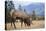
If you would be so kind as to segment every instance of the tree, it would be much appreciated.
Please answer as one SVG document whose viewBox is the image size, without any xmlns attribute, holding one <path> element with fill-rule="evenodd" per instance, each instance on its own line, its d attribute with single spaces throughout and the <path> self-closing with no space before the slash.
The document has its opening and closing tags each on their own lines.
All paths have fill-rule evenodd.
<svg viewBox="0 0 46 31">
<path fill-rule="evenodd" d="M 36 20 L 36 15 L 34 10 L 33 9 L 32 19 L 35 20 Z"/>
<path fill-rule="evenodd" d="M 27 15 L 26 9 L 24 9 L 24 11 Z"/>
<path fill-rule="evenodd" d="M 10 20 L 10 12 L 12 9 L 16 9 L 14 7 L 14 5 L 12 1 L 5 1 L 5 30 L 7 30 L 7 22 L 11 21 Z"/>
<path fill-rule="evenodd" d="M 6 15 L 5 13 L 6 17 L 10 16 L 10 11 L 13 9 L 15 9 L 14 5 L 12 1 L 5 1 L 5 11 Z"/>
<path fill-rule="evenodd" d="M 22 9 L 20 4 L 19 7 L 20 12 Z"/>
<path fill-rule="evenodd" d="M 7 5 L 7 9 L 9 9 L 9 11 L 10 11 L 15 8 L 13 2 L 12 1 L 8 1 Z"/>
<path fill-rule="evenodd" d="M 26 12 L 25 8 L 24 11 L 25 12 Z"/>
<path fill-rule="evenodd" d="M 12 1 L 5 1 L 5 8 L 6 16 L 9 15 L 10 15 L 10 11 L 13 9 L 15 9 L 14 5 Z"/>
</svg>

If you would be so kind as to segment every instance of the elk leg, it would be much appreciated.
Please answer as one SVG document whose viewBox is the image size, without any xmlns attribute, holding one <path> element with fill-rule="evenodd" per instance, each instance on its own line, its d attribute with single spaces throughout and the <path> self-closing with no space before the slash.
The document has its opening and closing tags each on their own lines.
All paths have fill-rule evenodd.
<svg viewBox="0 0 46 31">
<path fill-rule="evenodd" d="M 12 27 L 12 23 L 11 21 L 11 25 Z"/>
<path fill-rule="evenodd" d="M 23 24 L 23 19 L 21 19 L 21 28 Z"/>
<path fill-rule="evenodd" d="M 11 20 L 11 27 L 13 22 L 13 17 Z"/>
<path fill-rule="evenodd" d="M 16 27 L 15 22 L 13 22 L 15 28 L 16 30 Z"/>
<path fill-rule="evenodd" d="M 26 27 L 26 23 L 24 22 L 25 27 Z"/>
<path fill-rule="evenodd" d="M 23 23 L 22 21 L 21 24 L 21 28 L 23 24 Z"/>
</svg>

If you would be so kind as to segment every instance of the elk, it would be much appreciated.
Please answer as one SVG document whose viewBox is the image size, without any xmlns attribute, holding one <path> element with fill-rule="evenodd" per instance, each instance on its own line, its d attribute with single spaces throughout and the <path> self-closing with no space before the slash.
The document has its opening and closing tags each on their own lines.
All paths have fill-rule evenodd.
<svg viewBox="0 0 46 31">
<path fill-rule="evenodd" d="M 11 27 L 13 22 L 15 28 L 16 28 L 15 22 L 16 22 L 16 19 L 19 19 L 21 23 L 21 27 L 22 27 L 24 21 L 25 26 L 27 25 L 27 26 L 30 26 L 32 24 L 32 21 L 30 21 L 30 17 L 27 16 L 26 14 L 24 16 L 19 13 L 18 13 L 18 16 L 15 11 L 9 14 L 11 14 L 11 18 L 12 20 L 11 20 Z M 25 16 L 26 15 L 26 16 Z M 26 16 L 27 16 L 27 17 Z"/>
</svg>

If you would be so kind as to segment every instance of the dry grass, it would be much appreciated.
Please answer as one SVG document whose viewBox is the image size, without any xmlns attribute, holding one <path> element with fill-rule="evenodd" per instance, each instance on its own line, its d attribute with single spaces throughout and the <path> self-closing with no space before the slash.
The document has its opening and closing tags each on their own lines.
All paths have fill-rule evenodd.
<svg viewBox="0 0 46 31">
<path fill-rule="evenodd" d="M 30 27 L 26 26 L 25 28 L 24 22 L 22 28 L 21 27 L 21 23 L 19 22 L 15 23 L 16 25 L 16 29 L 35 29 L 40 28 L 44 28 L 45 24 L 44 22 L 46 21 L 41 20 L 39 21 L 32 21 L 33 25 L 32 23 Z M 8 22 L 7 27 L 7 29 L 10 30 L 15 30 L 14 25 L 13 27 L 13 23 L 11 27 L 11 23 L 9 23 Z"/>
</svg>

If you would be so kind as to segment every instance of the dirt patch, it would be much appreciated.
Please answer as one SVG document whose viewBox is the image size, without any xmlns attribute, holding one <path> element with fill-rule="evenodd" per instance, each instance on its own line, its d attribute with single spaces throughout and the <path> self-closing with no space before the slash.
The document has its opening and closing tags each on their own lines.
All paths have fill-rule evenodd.
<svg viewBox="0 0 46 31">
<path fill-rule="evenodd" d="M 30 27 L 26 26 L 25 28 L 24 22 L 22 27 L 21 28 L 21 23 L 20 22 L 16 22 L 15 25 L 16 25 L 16 29 L 33 29 L 44 28 L 45 24 L 45 21 L 42 20 L 38 21 L 34 20 L 36 21 L 32 21 L 33 25 L 32 23 Z M 13 25 L 13 23 L 11 27 L 11 23 L 7 23 L 7 30 L 14 30 L 15 29 Z"/>
</svg>

